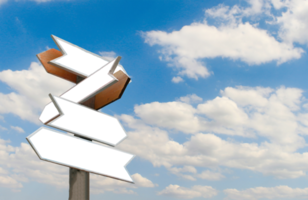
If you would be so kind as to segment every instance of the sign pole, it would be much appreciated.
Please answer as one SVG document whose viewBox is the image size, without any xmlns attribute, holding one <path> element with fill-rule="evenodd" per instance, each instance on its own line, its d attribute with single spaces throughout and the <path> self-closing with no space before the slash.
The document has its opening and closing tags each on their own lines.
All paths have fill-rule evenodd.
<svg viewBox="0 0 308 200">
<path fill-rule="evenodd" d="M 69 173 L 69 200 L 88 200 L 90 199 L 89 176 L 89 172 L 87 172 L 72 168 L 70 168 Z"/>
<path fill-rule="evenodd" d="M 69 173 L 69 200 L 90 200 L 90 179 L 89 172 L 87 172 L 72 168 L 70 168 Z M 83 105 L 94 109 L 95 109 L 95 96 L 90 99 L 81 104 Z M 85 78 L 78 76 L 77 75 L 76 82 L 77 85 L 80 82 Z M 80 136 L 74 135 L 78 138 Z M 88 140 L 90 139 L 84 138 L 82 138 Z"/>
</svg>

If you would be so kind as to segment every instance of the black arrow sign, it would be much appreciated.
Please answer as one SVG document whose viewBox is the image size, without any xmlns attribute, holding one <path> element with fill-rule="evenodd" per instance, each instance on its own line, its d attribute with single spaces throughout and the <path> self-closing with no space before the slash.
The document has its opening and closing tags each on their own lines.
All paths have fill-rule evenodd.
<svg viewBox="0 0 308 200">
<path fill-rule="evenodd" d="M 115 149 L 86 140 L 71 136 L 67 134 L 55 132 L 54 130 L 42 127 L 27 137 L 28 141 L 39 157 L 40 159 L 67 166 L 83 170 L 117 179 L 118 179 L 133 183 L 125 167 L 130 162 L 134 156 L 123 151 Z"/>
</svg>

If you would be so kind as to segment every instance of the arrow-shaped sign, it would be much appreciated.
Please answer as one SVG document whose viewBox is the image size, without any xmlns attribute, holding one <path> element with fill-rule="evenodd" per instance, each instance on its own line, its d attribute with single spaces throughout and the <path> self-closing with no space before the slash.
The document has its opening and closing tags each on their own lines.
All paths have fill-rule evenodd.
<svg viewBox="0 0 308 200">
<path fill-rule="evenodd" d="M 39 157 L 40 159 L 51 162 L 90 172 L 126 181 L 132 183 L 133 181 L 125 168 L 126 165 L 134 156 L 130 154 L 111 148 L 102 145 L 96 144 L 86 140 L 65 134 L 49 129 L 42 127 L 26 138 Z"/>
<path fill-rule="evenodd" d="M 111 86 L 102 91 L 96 95 L 95 95 L 94 99 L 95 103 L 94 109 L 98 110 L 107 105 L 121 98 L 121 97 L 127 86 L 130 81 L 130 77 L 127 74 L 122 66 L 118 65 L 113 75 L 119 80 Z M 64 68 L 60 68 L 51 64 L 50 63 L 51 60 L 58 58 L 62 56 L 63 56 L 62 52 L 55 49 L 50 49 L 46 51 L 38 54 L 37 55 L 37 56 L 39 60 L 44 67 L 46 71 L 47 72 L 53 75 L 74 83 L 78 83 L 80 82 L 76 74 L 74 74 L 68 71 Z"/>
<path fill-rule="evenodd" d="M 50 63 L 71 72 L 75 74 L 83 77 L 87 77 L 91 75 L 91 74 L 99 69 L 103 66 L 107 64 L 109 61 L 95 54 L 77 46 L 62 39 L 53 35 L 51 36 L 63 54 L 64 55 L 60 57 L 50 61 Z M 126 73 L 124 69 L 124 68 L 119 65 L 118 65 L 115 71 L 116 72 L 120 70 Z"/>
<path fill-rule="evenodd" d="M 117 57 L 116 59 L 110 62 L 106 65 L 102 67 L 97 71 L 81 82 L 73 87 L 63 94 L 62 93 L 61 97 L 76 103 L 81 103 L 85 101 L 115 83 L 118 80 L 112 75 L 115 68 L 119 62 L 121 58 Z M 57 117 L 59 113 L 53 104 L 49 102 L 45 107 L 39 119 L 45 124 Z"/>
<path fill-rule="evenodd" d="M 69 101 L 62 98 L 57 97 L 50 95 L 53 103 L 57 109 L 60 116 L 45 125 L 51 126 L 65 131 L 67 131 L 89 139 L 108 144 L 114 146 L 126 137 L 126 134 L 123 128 L 119 122 L 116 118 L 75 103 Z"/>
</svg>

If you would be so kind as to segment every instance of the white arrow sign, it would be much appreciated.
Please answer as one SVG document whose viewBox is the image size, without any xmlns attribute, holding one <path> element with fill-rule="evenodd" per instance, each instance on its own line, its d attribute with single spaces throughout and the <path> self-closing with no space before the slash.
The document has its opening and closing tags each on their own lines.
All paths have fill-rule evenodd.
<svg viewBox="0 0 308 200">
<path fill-rule="evenodd" d="M 63 53 L 63 56 L 49 62 L 86 78 L 64 93 L 60 97 L 50 96 L 52 102 L 46 105 L 40 117 L 40 119 L 44 124 L 73 133 L 79 136 L 114 146 L 126 137 L 126 133 L 117 119 L 113 117 L 78 104 L 84 102 L 112 85 L 118 81 L 113 75 L 116 70 L 121 70 L 125 73 L 124 69 L 118 65 L 121 58 L 118 57 L 109 63 L 100 57 L 63 40 L 54 36 L 53 38 Z M 130 154 L 123 152 L 80 138 L 61 133 L 50 129 L 41 128 L 26 138 L 41 159 L 66 166 L 130 182 L 134 182 L 125 169 L 126 164 L 135 156 Z"/>
</svg>

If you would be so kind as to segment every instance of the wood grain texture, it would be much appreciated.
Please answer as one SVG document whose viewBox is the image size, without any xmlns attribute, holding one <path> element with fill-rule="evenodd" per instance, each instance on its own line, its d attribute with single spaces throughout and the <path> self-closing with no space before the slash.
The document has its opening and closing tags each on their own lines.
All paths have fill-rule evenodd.
<svg viewBox="0 0 308 200">
<path fill-rule="evenodd" d="M 75 83 L 76 83 L 77 75 L 76 75 L 61 68 L 54 66 L 48 62 L 63 55 L 62 52 L 55 49 L 50 49 L 46 51 L 39 54 L 37 54 L 37 56 L 41 63 L 44 67 L 47 72 L 54 75 L 69 81 Z"/>
</svg>

